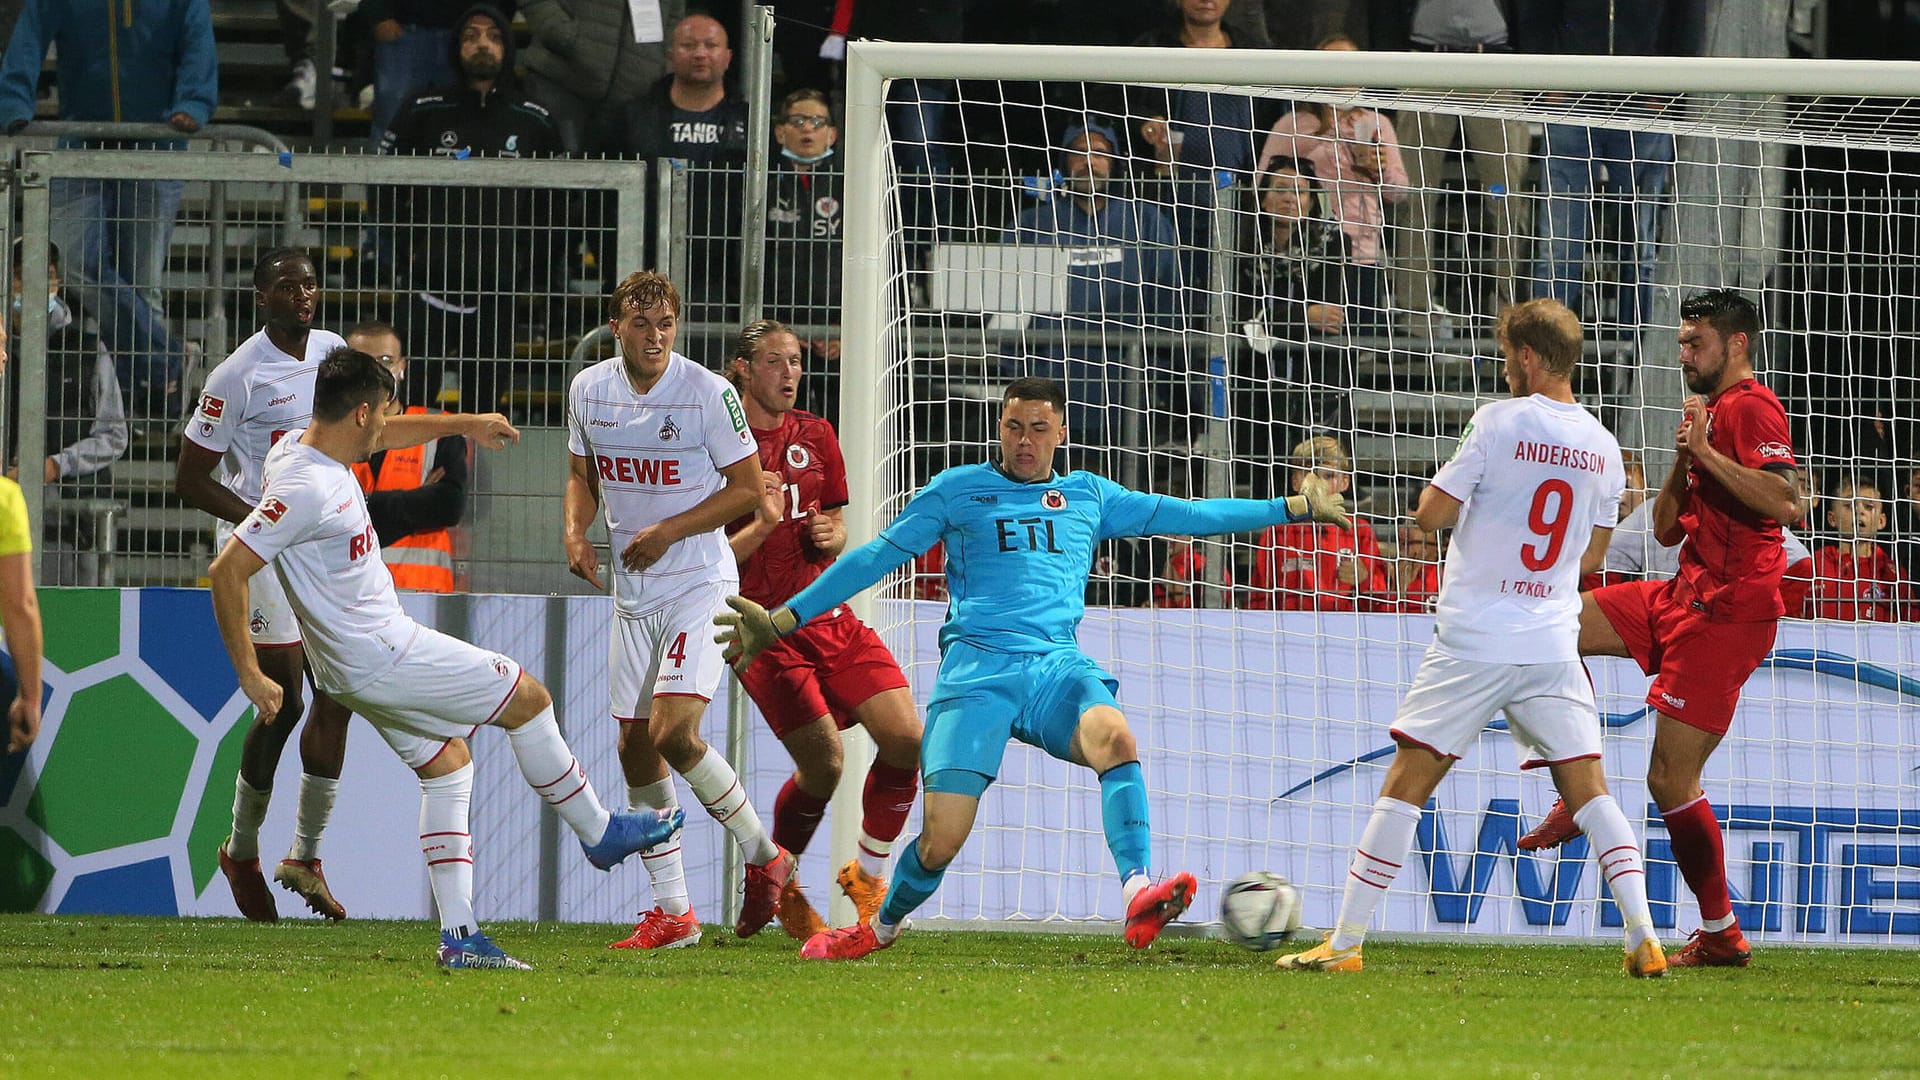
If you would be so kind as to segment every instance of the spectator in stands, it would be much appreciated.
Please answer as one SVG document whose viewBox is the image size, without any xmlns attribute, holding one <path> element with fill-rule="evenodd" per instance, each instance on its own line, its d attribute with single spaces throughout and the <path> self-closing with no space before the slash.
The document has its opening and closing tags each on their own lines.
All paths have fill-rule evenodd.
<svg viewBox="0 0 1920 1080">
<path fill-rule="evenodd" d="M 688 299 L 684 320 L 738 323 L 738 226 L 744 201 L 739 167 L 746 162 L 749 103 L 728 84 L 732 56 L 725 27 L 709 15 L 692 13 L 679 21 L 671 33 L 667 56 L 670 74 L 622 110 L 615 112 L 588 144 L 609 154 L 653 161 L 659 158 L 685 159 L 694 167 L 685 174 L 689 189 L 688 279 L 683 293 Z"/>
<path fill-rule="evenodd" d="M 1920 466 L 1909 466 L 1898 473 L 1903 479 L 1904 489 L 1897 526 L 1896 553 L 1904 575 L 1909 582 L 1920 580 Z"/>
<path fill-rule="evenodd" d="M 634 11 L 647 9 L 624 0 L 522 0 L 518 8 L 531 33 L 531 42 L 524 55 L 525 86 L 530 97 L 549 109 L 568 152 L 583 151 L 587 134 L 608 123 L 607 119 L 638 99 L 667 73 L 663 26 L 676 24 L 684 14 L 686 0 L 653 0 L 659 14 L 655 20 L 634 23 Z"/>
<path fill-rule="evenodd" d="M 1664 548 L 1654 537 L 1652 530 L 1652 501 L 1644 500 L 1631 512 L 1624 515 L 1611 534 L 1601 570 L 1582 579 L 1580 588 L 1584 592 L 1621 581 L 1671 578 L 1678 573 L 1679 543 Z M 1802 538 L 1784 525 L 1781 529 L 1781 542 L 1787 564 L 1779 589 L 1787 617 L 1801 617 L 1814 575 L 1814 558 Z"/>
<path fill-rule="evenodd" d="M 745 163 L 747 152 L 748 103 L 727 84 L 732 55 L 725 28 L 712 16 L 692 13 L 675 24 L 666 56 L 670 74 L 655 83 L 650 90 L 604 121 L 592 144 L 609 153 L 651 161 L 662 157 L 683 159 L 698 165 Z"/>
<path fill-rule="evenodd" d="M 1594 194 L 1603 190 L 1607 196 L 1601 207 L 1618 208 L 1624 220 L 1612 231 L 1618 238 L 1618 270 L 1613 276 L 1597 275 L 1598 280 L 1616 282 L 1614 332 L 1635 335 L 1648 317 L 1655 274 L 1658 217 L 1671 177 L 1676 145 L 1671 133 L 1548 123 L 1544 141 L 1543 189 L 1537 228 L 1540 246 L 1532 294 L 1558 298 L 1591 325 L 1605 325 L 1598 312 L 1586 313 L 1581 306 Z M 1703 52 L 1705 0 L 1531 0 L 1520 8 L 1520 37 L 1534 53 L 1654 56 L 1695 56 Z M 1648 96 L 1626 106 L 1651 114 L 1664 107 L 1665 100 Z"/>
<path fill-rule="evenodd" d="M 1275 122 L 1261 149 L 1259 159 L 1262 172 L 1278 159 L 1290 158 L 1310 164 L 1320 187 L 1327 193 L 1330 207 L 1347 237 L 1351 262 L 1350 324 L 1382 309 L 1380 275 L 1385 205 L 1401 203 L 1409 194 L 1407 174 L 1392 121 L 1377 111 L 1364 108 L 1340 108 L 1324 103 L 1307 103 L 1295 108 Z M 1322 50 L 1349 51 L 1356 48 L 1350 38 L 1336 37 L 1320 44 Z"/>
<path fill-rule="evenodd" d="M 1067 301 L 1069 314 L 1057 323 L 1064 332 L 1059 344 L 1033 345 L 1019 372 L 1064 381 L 1075 404 L 1070 455 L 1098 451 L 1111 444 L 1117 434 L 1114 411 L 1122 399 L 1109 368 L 1129 337 L 1138 343 L 1141 328 L 1177 326 L 1181 280 L 1172 225 L 1155 204 L 1113 193 L 1117 138 L 1111 128 L 1090 124 L 1070 128 L 1063 134 L 1060 169 L 1064 177 L 1064 188 L 1020 213 L 1007 238 L 1013 243 L 1051 245 L 1074 249 Z M 1094 342 L 1075 338 L 1098 334 Z"/>
<path fill-rule="evenodd" d="M 276 97 L 276 104 L 298 108 L 310 112 L 317 106 L 318 71 L 314 56 L 317 38 L 317 12 L 322 6 L 318 0 L 277 0 L 276 4 L 285 54 L 289 65 L 289 81 Z M 359 0 L 332 0 L 333 5 L 358 5 Z"/>
<path fill-rule="evenodd" d="M 774 160 L 769 183 L 766 237 L 765 306 L 774 317 L 799 329 L 817 363 L 809 365 L 805 376 L 808 406 L 831 422 L 838 422 L 838 375 L 841 286 L 842 171 L 834 158 L 837 132 L 827 94 L 817 89 L 799 89 L 787 94 L 773 118 L 773 132 L 781 154 Z"/>
<path fill-rule="evenodd" d="M 1261 534 L 1254 554 L 1248 606 L 1255 609 L 1352 611 L 1360 608 L 1364 600 L 1388 591 L 1387 567 L 1371 525 L 1353 515 L 1353 529 L 1311 522 L 1270 527 Z M 1309 476 L 1319 476 L 1331 493 L 1345 494 L 1352 486 L 1352 457 L 1338 439 L 1323 434 L 1303 441 L 1292 449 L 1291 491 L 1301 494 Z"/>
<path fill-rule="evenodd" d="M 389 225 L 399 280 L 409 294 L 409 353 L 435 361 L 427 381 L 429 396 L 458 364 L 459 404 L 464 411 L 494 411 L 505 383 L 499 369 L 512 361 L 517 328 L 514 299 L 523 292 L 549 293 L 565 233 L 556 226 L 564 216 L 542 192 L 451 186 L 398 187 L 376 194 L 376 218 Z M 403 108 L 380 142 L 382 154 L 419 154 L 451 159 L 479 156 L 527 158 L 560 154 L 562 142 L 547 110 L 527 98 L 513 75 L 513 45 L 507 17 L 497 7 L 474 5 L 460 17 L 453 45 L 461 81 L 416 97 Z"/>
<path fill-rule="evenodd" d="M 1808 606 L 1813 617 L 1830 620 L 1891 622 L 1911 619 L 1913 598 L 1908 582 L 1889 550 L 1874 539 L 1886 525 L 1886 515 L 1878 484 L 1856 477 L 1842 480 L 1834 487 L 1826 518 L 1835 538 L 1815 551 L 1815 571 Z"/>
<path fill-rule="evenodd" d="M 456 82 L 458 70 L 456 34 L 471 0 L 363 0 L 358 13 L 373 38 L 374 72 L 374 98 L 371 113 L 371 130 L 376 144 L 391 127 L 402 108 L 427 90 Z M 499 10 L 510 13 L 512 0 L 501 0 Z"/>
<path fill-rule="evenodd" d="M 131 435 L 112 358 L 95 335 L 86 332 L 62 299 L 59 249 L 49 246 L 48 338 L 45 353 L 47 400 L 42 416 L 45 424 L 43 479 L 50 500 L 100 498 L 110 494 L 112 465 L 126 454 Z M 92 515 L 58 506 L 44 515 L 42 532 L 49 544 L 42 564 L 49 584 L 100 584 L 82 580 L 64 561 L 73 553 L 91 549 L 95 540 Z M 23 238 L 13 244 L 11 310 L 15 333 L 24 303 L 22 273 Z M 9 476 L 18 476 L 18 425 L 9 427 Z M 9 389 L 18 399 L 17 364 Z M 63 561 L 54 563 L 56 551 Z M 34 411 L 23 410 L 23 419 Z"/>
<path fill-rule="evenodd" d="M 43 633 L 33 575 L 31 529 L 21 491 L 12 480 L 0 480 L 0 631 L 4 631 L 6 674 L 14 685 L 13 701 L 9 703 L 6 725 L 6 753 L 20 755 L 30 747 L 39 732 L 42 685 Z M 4 372 L 7 359 L 7 332 L 0 326 L 0 372 Z"/>
<path fill-rule="evenodd" d="M 1497 311 L 1516 300 L 1515 282 L 1524 233 L 1520 200 L 1531 164 L 1532 136 L 1525 121 L 1403 109 L 1396 116 L 1396 130 L 1402 139 L 1411 195 L 1401 207 L 1394 299 L 1415 332 L 1438 332 L 1447 329 L 1448 312 L 1433 279 L 1433 241 L 1439 237 L 1438 198 L 1456 142 L 1466 154 L 1465 175 L 1470 184 L 1464 206 L 1468 231 L 1490 239 L 1486 296 L 1478 295 L 1480 282 L 1465 285 L 1464 296 L 1471 306 L 1484 301 L 1486 311 Z M 1458 54 L 1513 53 L 1518 39 L 1514 0 L 1371 0 L 1371 47 L 1378 50 Z M 1473 220 L 1484 211 L 1484 224 Z"/>
<path fill-rule="evenodd" d="M 366 462 L 352 467 L 367 498 L 368 509 L 397 590 L 448 593 L 455 589 L 453 527 L 459 524 L 464 514 L 469 473 L 469 447 L 464 436 L 450 435 L 426 444 L 377 452 Z M 349 347 L 378 359 L 403 390 L 387 401 L 387 415 L 423 414 L 433 410 L 418 405 L 402 407 L 408 365 L 397 333 L 386 323 L 371 321 L 357 325 L 345 337 Z"/>
<path fill-rule="evenodd" d="M 1429 613 L 1434 611 L 1442 572 L 1441 553 L 1437 535 L 1420 529 L 1409 519 L 1399 524 L 1394 554 L 1386 572 L 1386 589 L 1368 600 L 1367 609 L 1372 611 L 1410 613 Z"/>
<path fill-rule="evenodd" d="M 1639 454 L 1632 450 L 1622 450 L 1623 468 L 1625 483 L 1620 505 L 1620 515 L 1623 520 L 1649 498 L 1649 491 L 1644 466 Z"/>
<path fill-rule="evenodd" d="M 1811 537 L 1819 534 L 1819 523 L 1825 519 L 1818 513 L 1823 497 L 1823 486 L 1820 481 L 1820 471 L 1810 465 L 1795 472 L 1795 485 L 1804 509 L 1801 523 Z"/>
<path fill-rule="evenodd" d="M 1338 225 L 1317 213 L 1317 197 L 1311 182 L 1290 159 L 1278 159 L 1261 175 L 1258 226 L 1254 257 L 1242 261 L 1243 279 L 1239 294 L 1253 306 L 1241 326 L 1255 352 L 1265 355 L 1279 342 L 1303 342 L 1314 336 L 1336 335 L 1345 330 L 1348 262 L 1346 237 Z"/>
<path fill-rule="evenodd" d="M 27 0 L 0 57 L 0 131 L 15 135 L 33 119 L 41 67 L 48 45 L 55 47 L 60 120 L 168 125 L 178 132 L 193 133 L 208 123 L 217 104 L 217 65 L 211 16 L 205 0 L 159 0 L 127 5 L 120 16 L 69 0 Z M 161 298 L 162 274 L 185 184 L 174 180 L 54 179 L 52 187 L 52 239 L 68 257 L 69 286 L 82 308 L 94 318 L 119 366 L 118 377 L 138 416 L 166 417 L 177 404 L 184 348 L 165 322 Z M 182 140 L 142 143 L 155 149 L 182 149 Z"/>
</svg>

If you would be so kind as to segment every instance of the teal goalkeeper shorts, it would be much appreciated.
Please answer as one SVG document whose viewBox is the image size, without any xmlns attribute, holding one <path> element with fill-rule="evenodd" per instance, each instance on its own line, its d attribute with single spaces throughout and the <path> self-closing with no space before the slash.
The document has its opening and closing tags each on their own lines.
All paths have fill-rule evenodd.
<svg viewBox="0 0 1920 1080">
<path fill-rule="evenodd" d="M 1074 647 L 1033 654 L 1010 654 L 980 649 L 960 641 L 947 646 L 927 711 L 920 759 L 928 790 L 946 790 L 978 796 L 997 775 L 1008 739 L 1016 738 L 1060 760 L 1070 761 L 1072 739 L 1081 715 L 1098 704 L 1119 708 L 1114 695 L 1119 681 Z"/>
</svg>

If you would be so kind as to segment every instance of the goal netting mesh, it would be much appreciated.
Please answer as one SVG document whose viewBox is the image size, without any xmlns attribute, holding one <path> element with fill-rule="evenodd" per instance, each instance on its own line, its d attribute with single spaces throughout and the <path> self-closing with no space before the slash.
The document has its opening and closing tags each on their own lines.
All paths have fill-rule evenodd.
<svg viewBox="0 0 1920 1080">
<path fill-rule="evenodd" d="M 1285 873 L 1302 887 L 1307 922 L 1327 926 L 1391 750 L 1386 730 L 1429 636 L 1440 545 L 1408 524 L 1413 501 L 1478 404 L 1504 395 L 1493 318 L 1516 297 L 1559 296 L 1581 315 L 1589 346 L 1575 389 L 1645 470 L 1629 483 L 1648 494 L 1666 475 L 1683 391 L 1675 340 L 1681 298 L 1714 286 L 1744 289 L 1764 313 L 1758 373 L 1785 401 L 1817 503 L 1797 535 L 1810 552 L 1855 539 L 1855 519 L 1873 520 L 1891 566 L 1915 562 L 1914 344 L 1919 122 L 1911 100 L 1863 97 L 1854 72 L 1827 93 L 1757 93 L 1777 83 L 1727 61 L 1586 63 L 1574 58 L 1444 58 L 1269 53 L 1272 84 L 1213 81 L 1184 50 L 1125 50 L 1076 66 L 1083 50 L 1034 50 L 1019 57 L 899 46 L 866 52 L 878 76 L 855 78 L 849 100 L 849 192 L 879 178 L 884 216 L 848 224 L 849 384 L 880 388 L 872 406 L 846 405 L 847 460 L 878 484 L 855 532 L 883 523 L 937 470 L 993 456 L 1000 388 L 1022 374 L 1061 379 L 1071 395 L 1065 462 L 1152 492 L 1195 496 L 1287 494 L 1310 469 L 1346 485 L 1360 523 L 1352 533 L 1304 527 L 1192 542 L 1168 538 L 1108 544 L 1087 587 L 1082 645 L 1118 677 L 1152 794 L 1155 872 L 1194 871 L 1207 919 L 1225 881 L 1252 869 Z M 1706 791 L 1721 814 L 1741 924 L 1760 936 L 1883 943 L 1920 941 L 1920 729 L 1912 612 L 1864 556 L 1820 565 L 1804 619 L 1783 622 L 1774 653 L 1747 685 L 1733 731 L 1708 768 Z M 1441 788 L 1376 927 L 1391 931 L 1607 935 L 1618 922 L 1580 842 L 1539 857 L 1514 846 L 1554 799 L 1545 776 L 1524 776 L 1497 721 Z M 943 889 L 921 915 L 967 920 L 1114 920 L 1122 914 L 1092 775 L 1015 744 Z M 1684 932 L 1698 920 L 1643 782 L 1652 728 L 1645 677 L 1627 661 L 1595 659 L 1611 784 L 1646 841 L 1657 921 Z M 926 699 L 936 670 L 943 595 L 937 551 L 894 580 L 870 612 Z M 1657 574 L 1672 561 L 1623 526 L 1623 556 Z M 1104 82 L 1009 77 L 1088 70 Z M 1452 79 L 1461 89 L 1393 89 Z"/>
</svg>

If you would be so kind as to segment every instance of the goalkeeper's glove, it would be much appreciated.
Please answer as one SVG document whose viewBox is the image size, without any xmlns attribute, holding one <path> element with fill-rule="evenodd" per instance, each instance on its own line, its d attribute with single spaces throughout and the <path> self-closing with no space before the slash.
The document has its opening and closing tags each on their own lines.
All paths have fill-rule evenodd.
<svg viewBox="0 0 1920 1080">
<path fill-rule="evenodd" d="M 733 612 L 717 614 L 713 621 L 722 630 L 714 637 L 716 642 L 727 646 L 723 654 L 724 659 L 738 670 L 744 670 L 761 653 L 779 638 L 797 628 L 798 620 L 792 611 L 784 605 L 769 611 L 754 601 L 741 596 L 729 596 L 726 602 Z"/>
<path fill-rule="evenodd" d="M 1352 529 L 1352 524 L 1346 513 L 1344 499 L 1341 494 L 1327 490 L 1324 479 L 1310 474 L 1302 485 L 1301 493 L 1286 498 L 1286 506 L 1290 520 L 1295 522 L 1312 520 L 1336 525 L 1345 529 Z"/>
</svg>

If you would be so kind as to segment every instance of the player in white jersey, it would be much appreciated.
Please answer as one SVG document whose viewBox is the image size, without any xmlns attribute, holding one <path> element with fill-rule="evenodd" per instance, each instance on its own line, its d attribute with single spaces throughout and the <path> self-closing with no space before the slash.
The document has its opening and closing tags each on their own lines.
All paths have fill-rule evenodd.
<svg viewBox="0 0 1920 1080">
<path fill-rule="evenodd" d="M 310 257 L 299 249 L 281 248 L 267 252 L 254 267 L 254 286 L 264 325 L 209 374 L 197 409 L 185 429 L 174 484 L 183 501 L 220 519 L 215 538 L 220 546 L 260 501 L 267 452 L 289 431 L 304 428 L 310 422 L 316 369 L 328 352 L 345 344 L 338 335 L 312 327 L 319 300 L 318 279 Z M 220 845 L 217 859 L 242 914 L 256 921 L 274 921 L 279 915 L 258 863 L 258 836 L 283 748 L 302 712 L 301 684 L 305 661 L 299 626 L 276 576 L 265 572 L 251 581 L 248 626 L 259 664 L 282 689 L 281 715 L 257 713 L 244 741 L 229 836 Z M 345 918 L 345 908 L 331 895 L 319 859 L 319 841 L 332 809 L 344 757 L 349 711 L 318 691 L 301 738 L 302 776 L 293 845 L 276 870 L 275 880 L 302 897 L 315 912 L 332 919 Z M 451 423 L 457 432 L 497 439 L 506 419 L 492 414 L 458 417 L 407 417 L 395 429 L 420 435 Z"/>
<path fill-rule="evenodd" d="M 1335 930 L 1322 945 L 1277 960 L 1283 970 L 1346 972 L 1362 969 L 1361 945 L 1373 912 L 1411 851 L 1423 807 L 1449 769 L 1497 712 L 1504 712 L 1526 768 L 1545 767 L 1593 843 L 1595 856 L 1625 922 L 1625 969 L 1634 976 L 1664 975 L 1667 962 L 1652 928 L 1639 849 L 1627 819 L 1605 788 L 1600 725 L 1591 683 L 1578 657 L 1580 577 L 1600 566 L 1617 515 L 1625 474 L 1618 442 L 1575 400 L 1570 380 L 1582 354 L 1582 331 L 1575 315 L 1555 299 L 1539 298 L 1505 309 L 1496 326 L 1512 398 L 1477 409 L 1455 453 L 1421 494 L 1414 521 L 1424 531 L 1455 527 L 1438 598 L 1435 634 L 1391 730 L 1398 749 L 1354 854 Z"/>
<path fill-rule="evenodd" d="M 723 526 L 757 507 L 763 490 L 758 451 L 736 391 L 724 378 L 673 352 L 681 299 L 672 283 L 657 273 L 638 270 L 613 292 L 608 316 L 621 354 L 583 371 L 573 380 L 569 397 L 569 470 L 564 499 L 566 553 L 571 571 L 602 590 L 597 556 L 586 535 L 604 499 L 611 547 L 618 555 L 613 571 L 615 617 L 609 652 L 610 711 L 619 724 L 619 753 L 633 808 L 671 809 L 678 804 L 668 765 L 681 775 L 707 811 L 741 844 L 748 867 L 737 934 L 751 937 L 769 922 L 794 860 L 770 839 L 731 765 L 699 735 L 699 721 L 725 670 L 721 647 L 712 640 L 712 620 L 738 586 L 738 571 Z M 701 931 L 688 901 L 678 835 L 643 855 L 656 904 L 616 948 L 666 948 L 697 944 Z"/>
<path fill-rule="evenodd" d="M 258 665 L 248 625 L 249 579 L 271 566 L 301 624 L 316 686 L 368 719 L 421 781 L 420 839 L 442 928 L 438 957 L 442 966 L 525 968 L 480 932 L 472 910 L 473 876 L 469 812 L 474 769 L 464 740 L 483 722 L 506 729 L 513 754 L 525 779 L 574 831 L 591 863 L 603 871 L 678 831 L 681 813 L 608 814 L 559 731 L 548 692 L 511 660 L 417 624 L 402 611 L 352 466 L 379 450 L 407 446 L 416 435 L 384 416 L 396 384 L 373 357 L 342 347 L 318 365 L 310 427 L 290 431 L 267 457 L 263 497 L 218 555 L 210 569 L 216 618 L 242 688 L 263 716 L 279 714 L 283 688 Z"/>
</svg>

